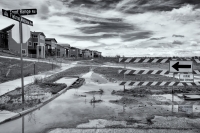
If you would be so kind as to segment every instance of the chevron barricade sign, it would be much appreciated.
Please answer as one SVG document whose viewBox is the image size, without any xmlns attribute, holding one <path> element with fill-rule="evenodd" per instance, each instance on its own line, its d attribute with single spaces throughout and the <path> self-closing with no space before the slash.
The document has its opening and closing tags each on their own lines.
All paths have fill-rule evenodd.
<svg viewBox="0 0 200 133">
<path fill-rule="evenodd" d="M 185 58 L 177 59 L 172 59 L 168 58 L 164 59 L 160 59 L 154 58 L 156 59 L 146 58 L 119 58 L 119 62 L 126 63 L 168 63 L 172 60 L 176 60 L 187 61 L 195 61 L 196 63 L 200 63 L 200 60 L 198 59 L 183 59 Z"/>
<path fill-rule="evenodd" d="M 170 104 L 177 105 L 200 105 L 200 102 L 198 101 L 164 101 L 156 102 L 152 101 L 150 102 L 142 101 L 141 103 L 144 105 L 151 105 L 149 106 L 158 105 L 172 105 Z"/>
<path fill-rule="evenodd" d="M 129 75 L 134 74 L 151 74 L 160 75 L 173 74 L 171 73 L 167 70 L 118 70 L 118 74 L 125 74 Z M 192 74 L 200 74 L 200 70 L 193 70 Z M 174 72 L 174 74 L 178 74 L 180 72 Z M 186 72 L 184 73 L 182 74 L 189 74 Z"/>
<path fill-rule="evenodd" d="M 128 86 L 200 86 L 200 82 L 187 83 L 181 82 L 163 82 L 165 81 L 161 82 L 155 82 L 157 81 L 152 82 L 148 81 L 141 82 L 143 81 L 122 81 L 118 83 L 120 84 L 118 85 L 125 86 L 123 85 Z"/>
</svg>

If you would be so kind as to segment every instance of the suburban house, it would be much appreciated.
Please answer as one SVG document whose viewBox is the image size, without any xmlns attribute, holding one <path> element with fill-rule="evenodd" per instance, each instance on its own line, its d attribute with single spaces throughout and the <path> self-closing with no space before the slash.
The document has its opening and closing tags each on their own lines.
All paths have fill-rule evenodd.
<svg viewBox="0 0 200 133">
<path fill-rule="evenodd" d="M 100 58 L 101 56 L 101 52 L 95 51 L 94 52 L 94 57 L 96 58 Z"/>
<path fill-rule="evenodd" d="M 94 52 L 88 49 L 84 49 L 83 51 L 82 49 L 83 57 L 86 58 L 93 58 L 94 56 Z"/>
<path fill-rule="evenodd" d="M 66 57 L 66 51 L 65 47 L 64 47 L 61 45 L 57 44 L 57 57 Z"/>
<path fill-rule="evenodd" d="M 4 28 L 5 29 L 1 29 L 1 36 L 2 34 L 1 38 L 3 37 L 5 39 L 1 39 L 1 45 L 3 47 L 16 54 L 20 54 L 21 53 L 20 50 L 21 46 L 19 36 L 19 25 L 17 25 L 13 24 L 9 26 Z M 24 56 L 28 56 L 28 41 L 30 37 L 30 28 L 26 25 L 22 24 L 23 34 L 23 38 L 22 42 L 23 40 L 22 47 L 22 53 Z M 5 37 L 6 36 L 8 37 Z"/>
<path fill-rule="evenodd" d="M 78 48 L 74 47 L 71 47 L 70 50 L 71 57 L 77 57 L 75 58 L 79 57 L 82 57 L 82 50 Z"/>
<path fill-rule="evenodd" d="M 0 48 L 3 49 L 8 49 L 8 35 L 6 31 L 0 30 Z"/>
<path fill-rule="evenodd" d="M 56 52 L 57 42 L 55 38 L 46 38 L 45 41 L 45 45 L 46 55 L 49 56 L 56 56 Z"/>
<path fill-rule="evenodd" d="M 65 53 L 66 51 L 65 55 L 67 55 L 64 57 L 68 57 L 66 58 L 71 57 L 70 50 L 71 49 L 69 44 L 58 44 L 61 46 L 65 48 Z"/>
<path fill-rule="evenodd" d="M 36 58 L 45 58 L 45 36 L 43 32 L 31 32 L 31 36 L 28 43 L 28 53 L 29 57 Z"/>
</svg>

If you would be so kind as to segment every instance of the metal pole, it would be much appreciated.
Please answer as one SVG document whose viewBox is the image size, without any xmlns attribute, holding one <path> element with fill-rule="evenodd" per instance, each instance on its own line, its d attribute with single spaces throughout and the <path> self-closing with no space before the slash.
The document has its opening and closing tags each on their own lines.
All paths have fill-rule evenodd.
<svg viewBox="0 0 200 133">
<path fill-rule="evenodd" d="M 34 76 L 36 73 L 35 68 L 36 70 L 36 65 L 34 61 Z"/>
<path fill-rule="evenodd" d="M 172 112 L 173 114 L 174 106 L 174 87 L 172 85 Z M 175 74 L 173 72 L 173 78 L 175 78 Z"/>
<path fill-rule="evenodd" d="M 20 42 L 20 46 L 21 60 L 21 84 L 22 88 L 21 86 L 22 90 L 22 98 L 23 110 L 24 108 L 24 102 L 25 104 L 24 95 L 24 85 L 23 72 L 23 61 L 22 48 L 23 39 L 22 32 L 22 28 L 21 15 L 20 17 L 19 28 Z"/>
<path fill-rule="evenodd" d="M 124 65 L 124 69 L 126 69 L 126 62 Z M 124 75 L 124 82 L 125 80 L 125 73 Z M 125 84 L 124 86 L 124 93 L 125 91 Z"/>
</svg>

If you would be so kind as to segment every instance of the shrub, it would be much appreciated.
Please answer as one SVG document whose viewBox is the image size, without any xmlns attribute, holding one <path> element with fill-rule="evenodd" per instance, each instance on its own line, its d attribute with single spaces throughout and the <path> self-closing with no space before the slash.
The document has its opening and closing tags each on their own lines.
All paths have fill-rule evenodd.
<svg viewBox="0 0 200 133">
<path fill-rule="evenodd" d="M 41 78 L 34 78 L 34 84 L 39 84 L 43 82 L 43 79 Z"/>
</svg>

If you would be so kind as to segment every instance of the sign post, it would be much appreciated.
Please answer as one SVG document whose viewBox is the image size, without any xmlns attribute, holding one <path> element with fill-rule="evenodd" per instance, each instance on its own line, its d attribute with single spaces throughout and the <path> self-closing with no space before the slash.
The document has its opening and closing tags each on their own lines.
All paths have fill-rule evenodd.
<svg viewBox="0 0 200 133">
<path fill-rule="evenodd" d="M 22 47 L 22 42 L 23 38 L 22 33 L 22 26 L 21 15 L 20 17 L 19 28 L 20 42 L 20 49 L 21 63 L 21 76 L 22 90 L 22 97 L 23 109 L 24 107 L 24 102 L 25 104 L 24 95 L 24 85 L 23 72 L 23 60 Z"/>
<path fill-rule="evenodd" d="M 23 105 L 22 110 L 24 110 L 24 105 L 25 101 L 24 96 L 24 83 L 23 68 L 23 55 L 22 50 L 23 40 L 22 27 L 22 23 L 32 26 L 33 26 L 33 22 L 21 16 L 22 15 L 32 15 L 37 14 L 37 9 L 24 9 L 10 10 L 6 10 L 2 9 L 2 15 L 6 17 L 10 18 L 19 22 L 19 31 L 20 47 L 20 54 L 21 58 L 20 56 L 21 62 L 21 77 L 22 99 L 22 103 Z"/>
</svg>

